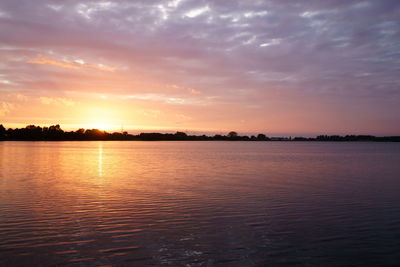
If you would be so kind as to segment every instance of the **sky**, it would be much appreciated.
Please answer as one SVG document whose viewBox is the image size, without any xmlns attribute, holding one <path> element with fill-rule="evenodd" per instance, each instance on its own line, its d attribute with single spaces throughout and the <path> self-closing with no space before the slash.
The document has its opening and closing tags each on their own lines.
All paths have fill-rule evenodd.
<svg viewBox="0 0 400 267">
<path fill-rule="evenodd" d="M 359 134 L 400 135 L 400 0 L 305 0 L 233 1 L 181 0 L 164 1 L 148 0 L 139 1 L 13 0 L 0 0 L 0 122 L 6 127 L 23 127 L 29 124 L 44 125 L 60 124 L 63 129 L 98 128 L 110 131 L 149 131 L 226 132 L 299 135 L 316 134 Z"/>
</svg>

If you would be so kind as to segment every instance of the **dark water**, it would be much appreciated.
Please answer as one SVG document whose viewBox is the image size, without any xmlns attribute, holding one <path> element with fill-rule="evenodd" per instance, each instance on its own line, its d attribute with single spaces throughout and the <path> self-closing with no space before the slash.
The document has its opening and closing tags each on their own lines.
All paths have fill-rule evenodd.
<svg viewBox="0 0 400 267">
<path fill-rule="evenodd" d="M 61 266 L 65 265 L 88 266 L 232 266 L 400 266 L 400 143 L 300 143 L 270 142 L 0 142 L 0 266 Z"/>
</svg>

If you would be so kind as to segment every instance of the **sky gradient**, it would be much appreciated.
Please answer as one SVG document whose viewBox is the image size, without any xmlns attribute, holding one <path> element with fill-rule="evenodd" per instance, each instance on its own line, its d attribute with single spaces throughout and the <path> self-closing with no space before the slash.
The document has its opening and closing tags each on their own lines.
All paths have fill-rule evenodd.
<svg viewBox="0 0 400 267">
<path fill-rule="evenodd" d="M 6 127 L 20 127 L 29 124 L 43 125 L 60 124 L 64 129 L 91 128 L 103 128 L 110 131 L 123 129 L 128 131 L 175 130 L 206 132 L 226 132 L 280 134 L 350 134 L 400 135 L 400 0 L 370 0 L 364 1 L 346 0 L 324 1 L 311 0 L 297 1 L 281 0 L 259 1 L 194 1 L 190 0 L 158 1 L 99 1 L 1 0 L 0 5 L 0 120 Z"/>
</svg>

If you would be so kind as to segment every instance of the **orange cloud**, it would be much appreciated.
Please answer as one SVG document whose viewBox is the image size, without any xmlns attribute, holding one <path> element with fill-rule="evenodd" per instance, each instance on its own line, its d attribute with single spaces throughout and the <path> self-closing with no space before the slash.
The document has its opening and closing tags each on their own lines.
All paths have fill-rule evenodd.
<svg viewBox="0 0 400 267">
<path fill-rule="evenodd" d="M 41 97 L 39 98 L 42 104 L 49 105 L 56 105 L 61 106 L 59 105 L 71 106 L 75 105 L 75 102 L 69 99 L 57 97 L 58 98 L 45 97 Z"/>
<path fill-rule="evenodd" d="M 198 95 L 202 93 L 198 90 L 191 88 L 187 88 L 189 89 L 191 94 Z"/>
<path fill-rule="evenodd" d="M 54 59 L 49 58 L 42 55 L 37 55 L 39 56 L 35 59 L 27 61 L 27 63 L 33 64 L 48 65 L 52 65 L 64 68 L 76 69 L 80 68 L 79 67 L 78 63 L 66 62 L 62 61 L 58 61 Z"/>
<path fill-rule="evenodd" d="M 43 55 L 39 54 L 36 59 L 33 59 L 26 62 L 32 64 L 49 65 L 53 65 L 59 67 L 71 69 L 75 69 L 90 68 L 106 71 L 115 72 L 116 68 L 104 65 L 105 64 L 95 64 L 85 63 L 85 62 L 81 60 L 71 61 L 66 61 L 64 60 L 62 61 L 47 57 Z"/>
<path fill-rule="evenodd" d="M 0 116 L 4 116 L 9 113 L 14 106 L 14 104 L 6 102 L 0 102 Z"/>
</svg>

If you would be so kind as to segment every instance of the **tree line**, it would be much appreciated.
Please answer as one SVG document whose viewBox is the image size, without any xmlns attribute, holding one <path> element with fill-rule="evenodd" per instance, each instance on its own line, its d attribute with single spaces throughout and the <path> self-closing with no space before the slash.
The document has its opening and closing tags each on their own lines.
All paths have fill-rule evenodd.
<svg viewBox="0 0 400 267">
<path fill-rule="evenodd" d="M 167 133 L 141 133 L 137 135 L 133 135 L 126 132 L 116 132 L 110 133 L 96 129 L 79 129 L 75 131 L 65 131 L 61 129 L 60 125 L 54 125 L 47 127 L 42 127 L 33 125 L 29 125 L 24 128 L 7 129 L 2 125 L 0 125 L 0 140 L 15 140 L 38 141 L 52 141 L 107 140 L 126 140 L 149 141 L 236 141 L 389 141 L 400 142 L 400 136 L 395 136 L 377 137 L 370 135 L 348 135 L 344 136 L 334 135 L 321 135 L 314 138 L 296 137 L 292 138 L 282 137 L 269 137 L 264 134 L 253 135 L 249 136 L 245 135 L 242 136 L 233 130 L 226 135 L 217 134 L 212 136 L 202 135 L 189 135 L 185 132 Z"/>
</svg>

